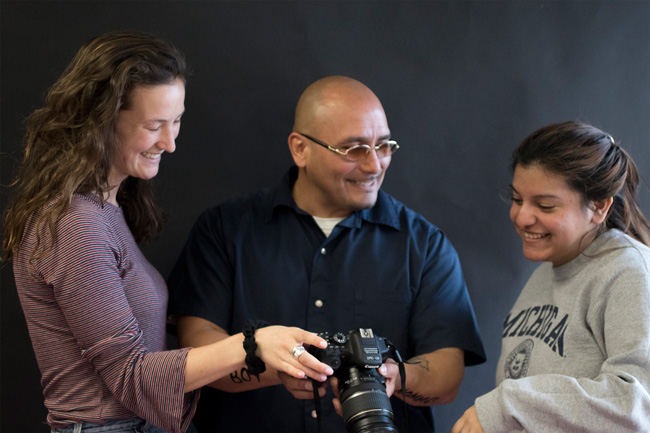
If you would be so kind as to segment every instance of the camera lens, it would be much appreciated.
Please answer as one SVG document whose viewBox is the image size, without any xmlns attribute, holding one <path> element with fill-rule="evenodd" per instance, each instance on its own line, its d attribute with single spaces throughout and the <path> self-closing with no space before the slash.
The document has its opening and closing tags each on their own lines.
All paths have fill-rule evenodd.
<svg viewBox="0 0 650 433">
<path fill-rule="evenodd" d="M 339 376 L 343 417 L 346 424 L 346 428 L 349 433 L 365 433 L 398 432 L 393 423 L 392 407 L 386 392 L 383 380 L 376 370 L 351 365 L 347 371 L 347 376 L 343 375 Z"/>
</svg>

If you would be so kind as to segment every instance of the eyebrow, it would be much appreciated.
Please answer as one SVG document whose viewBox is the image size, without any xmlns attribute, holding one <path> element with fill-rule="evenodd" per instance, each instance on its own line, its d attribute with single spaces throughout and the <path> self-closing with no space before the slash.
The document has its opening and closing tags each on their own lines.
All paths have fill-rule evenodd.
<svg viewBox="0 0 650 433">
<path fill-rule="evenodd" d="M 551 194 L 536 194 L 538 195 L 534 195 L 533 198 L 538 199 L 549 199 L 547 198 L 554 199 L 559 199 L 559 197 L 555 195 Z M 509 185 L 513 192 L 520 194 L 514 187 L 511 183 L 510 185 Z"/>
<path fill-rule="evenodd" d="M 341 144 L 345 143 L 360 142 L 366 142 L 370 141 L 367 137 L 363 137 L 357 136 L 359 137 L 349 137 L 344 140 L 341 141 Z M 391 134 L 387 134 L 385 135 L 380 137 L 379 136 L 377 141 L 389 140 L 391 138 Z"/>
<path fill-rule="evenodd" d="M 169 121 L 166 119 L 150 119 L 145 121 L 146 122 L 152 122 L 163 123 Z M 182 111 L 173 121 L 177 120 L 183 116 L 185 112 L 185 110 Z"/>
</svg>

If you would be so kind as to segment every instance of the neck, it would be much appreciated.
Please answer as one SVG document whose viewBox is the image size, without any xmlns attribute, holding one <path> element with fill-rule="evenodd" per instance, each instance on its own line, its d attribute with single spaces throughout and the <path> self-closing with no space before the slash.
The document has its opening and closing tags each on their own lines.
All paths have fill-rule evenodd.
<svg viewBox="0 0 650 433">
<path fill-rule="evenodd" d="M 328 209 L 319 202 L 318 195 L 309 189 L 306 183 L 299 173 L 292 190 L 292 196 L 297 206 L 312 216 L 323 218 L 343 218 L 349 216 L 352 212 L 345 210 L 338 210 Z"/>
<path fill-rule="evenodd" d="M 113 205 L 117 207 L 119 207 L 118 203 L 117 202 L 117 192 L 119 188 L 119 185 L 114 187 L 109 190 L 102 193 L 97 193 L 97 196 L 102 195 L 104 201 Z"/>
</svg>

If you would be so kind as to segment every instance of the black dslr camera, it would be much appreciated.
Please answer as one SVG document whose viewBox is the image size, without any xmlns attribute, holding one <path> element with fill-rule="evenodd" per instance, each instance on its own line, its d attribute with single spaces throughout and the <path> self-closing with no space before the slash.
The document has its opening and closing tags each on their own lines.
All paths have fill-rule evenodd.
<svg viewBox="0 0 650 433">
<path fill-rule="evenodd" d="M 325 333 L 318 334 L 328 342 L 327 348 L 323 349 L 310 345 L 309 351 L 320 361 L 331 366 L 334 371 L 334 376 L 338 378 L 343 417 L 348 433 L 393 432 L 398 432 L 393 423 L 393 413 L 391 404 L 386 392 L 385 379 L 376 371 L 389 356 L 401 363 L 401 357 L 396 347 L 385 338 L 376 336 L 370 328 L 361 328 L 345 334 L 338 332 L 332 335 Z"/>
</svg>

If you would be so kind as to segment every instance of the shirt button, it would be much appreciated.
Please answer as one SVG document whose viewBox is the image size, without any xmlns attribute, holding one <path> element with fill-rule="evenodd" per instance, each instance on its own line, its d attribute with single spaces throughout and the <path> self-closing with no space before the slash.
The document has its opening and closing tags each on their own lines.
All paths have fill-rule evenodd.
<svg viewBox="0 0 650 433">
<path fill-rule="evenodd" d="M 317 410 L 312 410 L 311 413 L 312 418 L 317 418 L 318 416 L 317 412 L 315 411 Z"/>
<path fill-rule="evenodd" d="M 324 304 L 322 300 L 319 299 L 315 301 L 314 305 L 318 308 L 324 307 L 323 306 Z"/>
<path fill-rule="evenodd" d="M 320 251 L 321 255 L 326 255 L 326 248 L 322 247 Z"/>
</svg>

